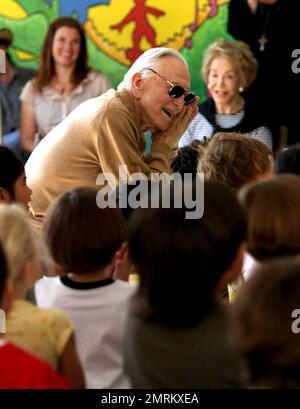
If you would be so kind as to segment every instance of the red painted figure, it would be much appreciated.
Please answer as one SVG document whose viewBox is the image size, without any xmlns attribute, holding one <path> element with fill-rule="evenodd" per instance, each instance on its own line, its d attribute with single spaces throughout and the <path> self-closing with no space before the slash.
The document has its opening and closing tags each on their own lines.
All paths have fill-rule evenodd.
<svg viewBox="0 0 300 409">
<path fill-rule="evenodd" d="M 125 18 L 119 23 L 110 27 L 113 29 L 116 29 L 120 31 L 128 24 L 133 21 L 137 24 L 136 25 L 133 34 L 133 48 L 127 50 L 127 57 L 133 61 L 139 57 L 143 52 L 140 47 L 140 42 L 143 36 L 145 37 L 151 45 L 151 47 L 156 47 L 157 45 L 155 41 L 156 34 L 153 28 L 149 23 L 147 17 L 147 13 L 153 14 L 157 17 L 163 16 L 165 14 L 164 12 L 154 8 L 145 6 L 146 0 L 135 0 L 135 5 L 129 12 Z"/>
</svg>

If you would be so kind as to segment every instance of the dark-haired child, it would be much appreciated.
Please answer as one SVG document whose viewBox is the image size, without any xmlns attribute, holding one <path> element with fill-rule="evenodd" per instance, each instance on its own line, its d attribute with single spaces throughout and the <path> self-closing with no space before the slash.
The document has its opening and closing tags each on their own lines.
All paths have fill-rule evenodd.
<svg viewBox="0 0 300 409">
<path fill-rule="evenodd" d="M 130 385 L 123 369 L 123 363 L 121 347 L 128 299 L 136 288 L 127 282 L 112 279 L 116 260 L 116 254 L 126 239 L 126 225 L 120 210 L 116 208 L 108 208 L 100 209 L 96 203 L 97 190 L 89 187 L 83 187 L 74 189 L 61 195 L 52 205 L 46 217 L 44 228 L 44 236 L 54 260 L 62 272 L 62 277 L 45 277 L 36 284 L 35 291 L 38 305 L 45 307 L 58 307 L 66 312 L 71 318 L 74 324 L 79 356 L 85 373 L 87 388 L 124 388 Z"/>
<path fill-rule="evenodd" d="M 30 200 L 32 192 L 30 188 L 26 185 L 26 178 L 24 168 L 24 164 L 20 158 L 10 149 L 4 146 L 0 146 L 0 202 L 9 203 L 13 202 L 17 202 L 25 205 L 26 207 Z"/>
<path fill-rule="evenodd" d="M 126 369 L 134 388 L 232 388 L 240 386 L 238 360 L 230 346 L 227 336 L 227 307 L 219 302 L 220 294 L 226 284 L 232 281 L 240 274 L 243 257 L 243 243 L 245 236 L 245 222 L 242 210 L 233 192 L 226 186 L 218 183 L 204 182 L 204 216 L 197 219 L 186 219 L 187 203 L 178 208 L 179 197 L 175 196 L 169 209 L 162 205 L 158 208 L 138 208 L 129 219 L 129 256 L 140 276 L 138 291 L 132 300 L 125 333 L 124 351 Z M 191 187 L 196 195 L 196 178 Z"/>
</svg>

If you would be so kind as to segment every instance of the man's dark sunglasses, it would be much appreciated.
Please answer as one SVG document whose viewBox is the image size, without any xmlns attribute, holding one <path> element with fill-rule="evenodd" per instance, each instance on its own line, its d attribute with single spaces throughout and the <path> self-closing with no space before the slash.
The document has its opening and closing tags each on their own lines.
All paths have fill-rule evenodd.
<svg viewBox="0 0 300 409">
<path fill-rule="evenodd" d="M 195 100 L 196 96 L 195 94 L 187 91 L 182 87 L 169 81 L 153 69 L 151 68 L 145 68 L 145 70 L 150 70 L 164 80 L 170 87 L 169 91 L 169 96 L 174 99 L 179 98 L 184 95 L 184 104 L 187 105 L 191 103 Z"/>
</svg>

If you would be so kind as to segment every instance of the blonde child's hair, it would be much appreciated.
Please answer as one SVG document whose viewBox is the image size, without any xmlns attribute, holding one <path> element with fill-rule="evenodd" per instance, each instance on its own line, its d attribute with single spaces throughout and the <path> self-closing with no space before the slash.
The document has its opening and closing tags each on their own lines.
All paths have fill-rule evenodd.
<svg viewBox="0 0 300 409">
<path fill-rule="evenodd" d="M 254 180 L 271 170 L 272 166 L 272 153 L 264 143 L 254 138 L 234 132 L 219 132 L 214 135 L 205 148 L 203 148 L 203 153 L 199 161 L 198 172 L 203 172 L 206 179 L 211 181 L 215 181 L 224 183 L 236 191 L 241 188 L 245 184 Z"/>
<path fill-rule="evenodd" d="M 0 204 L 0 237 L 7 261 L 9 274 L 14 281 L 17 281 L 26 263 L 27 262 L 33 260 L 37 254 L 37 246 L 35 236 L 27 219 L 26 214 L 22 207 L 16 204 Z"/>
</svg>

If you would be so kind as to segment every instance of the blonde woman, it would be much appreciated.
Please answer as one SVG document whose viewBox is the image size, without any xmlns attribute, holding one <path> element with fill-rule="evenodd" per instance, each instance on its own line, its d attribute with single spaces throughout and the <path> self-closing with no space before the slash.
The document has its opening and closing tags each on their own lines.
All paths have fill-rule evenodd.
<svg viewBox="0 0 300 409">
<path fill-rule="evenodd" d="M 49 363 L 52 367 L 60 372 L 69 382 L 72 387 L 83 388 L 85 384 L 81 366 L 76 353 L 73 324 L 68 316 L 58 309 L 43 309 L 34 305 L 25 299 L 27 292 L 41 275 L 41 261 L 38 256 L 38 250 L 35 238 L 22 208 L 17 205 L 0 204 L 0 237 L 8 265 L 10 284 L 13 296 L 7 312 L 6 329 L 6 340 Z"/>
<path fill-rule="evenodd" d="M 257 110 L 253 103 L 247 100 L 245 92 L 250 86 L 256 76 L 258 64 L 250 49 L 245 43 L 220 39 L 209 46 L 205 53 L 201 73 L 205 83 L 211 96 L 199 105 L 199 112 L 179 141 L 179 147 L 183 147 L 195 139 L 201 140 L 205 137 L 210 137 L 219 132 L 238 132 L 255 138 L 265 143 L 271 151 L 273 149 L 272 136 L 271 132 L 267 126 L 267 122 L 264 118 L 264 114 L 262 110 Z"/>
</svg>

